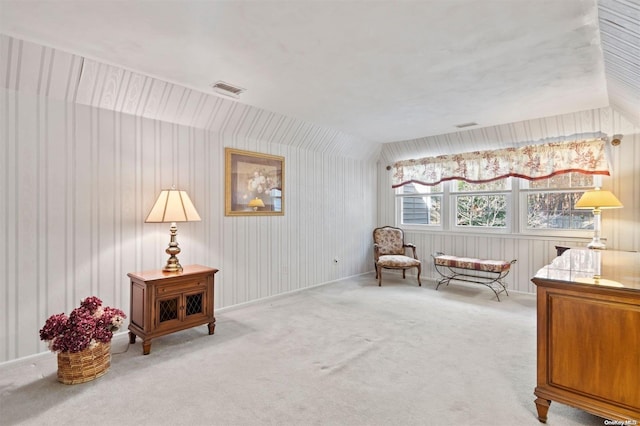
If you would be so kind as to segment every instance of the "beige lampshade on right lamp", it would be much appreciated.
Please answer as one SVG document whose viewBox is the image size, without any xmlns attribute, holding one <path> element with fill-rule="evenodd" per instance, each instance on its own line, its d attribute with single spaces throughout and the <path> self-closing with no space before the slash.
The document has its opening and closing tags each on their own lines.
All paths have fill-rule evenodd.
<svg viewBox="0 0 640 426">
<path fill-rule="evenodd" d="M 602 190 L 598 188 L 593 189 L 585 192 L 575 205 L 575 209 L 592 209 L 594 218 L 594 237 L 587 247 L 593 249 L 606 249 L 606 245 L 601 240 L 601 209 L 608 209 L 621 208 L 623 207 L 622 203 L 618 200 L 614 194 L 607 190 Z"/>
</svg>

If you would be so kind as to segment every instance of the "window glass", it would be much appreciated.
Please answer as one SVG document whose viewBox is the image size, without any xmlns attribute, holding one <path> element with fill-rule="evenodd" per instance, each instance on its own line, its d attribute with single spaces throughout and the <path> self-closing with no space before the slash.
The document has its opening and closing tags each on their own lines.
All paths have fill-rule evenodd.
<svg viewBox="0 0 640 426">
<path fill-rule="evenodd" d="M 576 230 L 593 229 L 593 215 L 591 211 L 587 210 L 578 210 L 574 208 L 575 204 L 584 192 L 534 192 L 527 194 L 527 227 L 531 229 L 574 229 Z"/>
<path fill-rule="evenodd" d="M 400 213 L 400 218 L 401 224 L 441 225 L 442 189 L 442 185 L 432 186 L 427 186 L 413 183 L 397 188 L 397 193 L 400 195 L 399 200 L 401 204 Z"/>
<path fill-rule="evenodd" d="M 575 210 L 575 204 L 582 195 L 586 189 L 593 187 L 594 176 L 578 173 L 567 173 L 536 181 L 528 182 L 528 189 L 525 193 L 526 201 L 526 228 L 530 230 L 588 230 L 593 229 L 593 215 L 590 210 Z"/>
<path fill-rule="evenodd" d="M 529 181 L 528 187 L 531 189 L 546 189 L 592 187 L 593 185 L 593 177 L 594 176 L 575 172 L 573 173 L 566 173 L 558 175 L 545 179 L 533 181 Z"/>
<path fill-rule="evenodd" d="M 506 195 L 494 194 L 496 195 L 460 195 L 455 197 L 456 203 L 456 226 L 462 226 L 504 228 L 507 226 L 507 199 Z"/>
<path fill-rule="evenodd" d="M 507 217 L 509 212 L 508 199 L 507 194 L 510 189 L 511 183 L 511 178 L 506 178 L 484 183 L 470 183 L 463 181 L 451 181 L 451 191 L 455 193 L 463 193 L 466 195 L 454 195 L 455 226 L 462 227 L 507 228 Z"/>
<path fill-rule="evenodd" d="M 437 185 L 431 186 L 424 185 L 416 183 L 410 183 L 397 188 L 396 189 L 396 194 L 413 194 L 420 193 L 418 194 L 433 193 L 442 193 L 442 185 L 441 183 Z"/>
<path fill-rule="evenodd" d="M 510 189 L 511 178 L 506 178 L 489 182 L 481 183 L 469 183 L 465 181 L 457 180 L 452 182 L 451 192 L 470 192 L 493 191 L 502 191 Z"/>
</svg>

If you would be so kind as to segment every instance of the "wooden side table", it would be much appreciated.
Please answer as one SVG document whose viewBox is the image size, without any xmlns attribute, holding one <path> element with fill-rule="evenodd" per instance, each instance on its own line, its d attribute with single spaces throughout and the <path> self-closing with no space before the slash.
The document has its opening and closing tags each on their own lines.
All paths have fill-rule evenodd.
<svg viewBox="0 0 640 426">
<path fill-rule="evenodd" d="M 129 332 L 130 343 L 134 344 L 137 336 L 142 339 L 143 355 L 149 354 L 153 338 L 201 325 L 208 324 L 209 335 L 214 334 L 215 327 L 214 304 L 214 275 L 219 270 L 199 265 L 190 265 L 183 268 L 183 272 L 165 272 L 161 270 L 156 270 L 127 274 L 131 281 L 130 319 Z"/>
</svg>

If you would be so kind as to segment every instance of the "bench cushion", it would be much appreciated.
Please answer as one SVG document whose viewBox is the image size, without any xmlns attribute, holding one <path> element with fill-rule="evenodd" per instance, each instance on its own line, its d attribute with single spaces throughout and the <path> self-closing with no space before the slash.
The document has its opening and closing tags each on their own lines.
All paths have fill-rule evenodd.
<svg viewBox="0 0 640 426">
<path fill-rule="evenodd" d="M 507 261 L 493 260 L 459 257 L 448 255 L 440 255 L 434 258 L 437 265 L 473 270 L 492 272 L 496 272 L 497 273 L 506 271 L 510 269 L 511 263 Z"/>
</svg>

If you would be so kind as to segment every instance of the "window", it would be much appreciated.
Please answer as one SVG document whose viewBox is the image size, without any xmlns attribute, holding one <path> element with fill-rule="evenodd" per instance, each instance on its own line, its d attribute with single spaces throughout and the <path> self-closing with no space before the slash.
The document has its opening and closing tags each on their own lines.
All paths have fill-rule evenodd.
<svg viewBox="0 0 640 426">
<path fill-rule="evenodd" d="M 482 229 L 508 229 L 509 201 L 511 179 L 507 178 L 486 183 L 476 184 L 456 180 L 450 182 L 453 204 L 452 212 L 455 212 L 455 227 Z"/>
<path fill-rule="evenodd" d="M 420 225 L 441 226 L 442 212 L 442 184 L 434 186 L 428 186 L 413 183 L 402 186 L 396 189 L 397 204 L 399 208 L 400 225 Z"/>
<path fill-rule="evenodd" d="M 593 215 L 591 211 L 574 209 L 575 204 L 584 192 L 594 186 L 594 176 L 578 173 L 568 173 L 555 176 L 548 179 L 529 182 L 523 181 L 524 210 L 527 218 L 523 221 L 525 231 L 546 230 L 593 230 Z"/>
<path fill-rule="evenodd" d="M 579 173 L 567 173 L 540 180 L 532 181 L 516 178 L 508 178 L 480 184 L 473 184 L 457 180 L 447 181 L 435 186 L 429 186 L 412 183 L 396 188 L 397 226 L 410 227 L 417 229 L 435 229 L 474 232 L 512 232 L 544 234 L 558 236 L 589 236 L 593 228 L 593 215 L 590 210 L 576 210 L 574 205 L 586 190 L 600 185 L 601 177 Z"/>
</svg>

